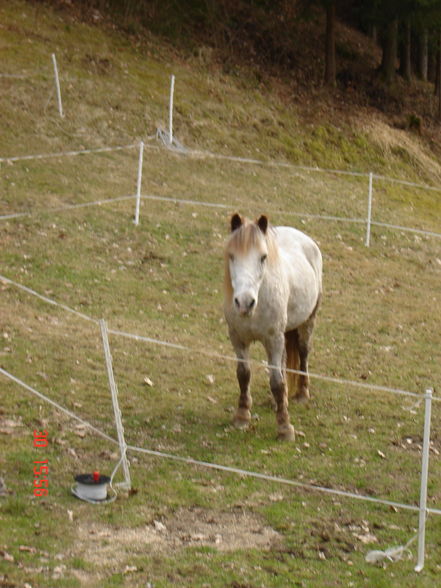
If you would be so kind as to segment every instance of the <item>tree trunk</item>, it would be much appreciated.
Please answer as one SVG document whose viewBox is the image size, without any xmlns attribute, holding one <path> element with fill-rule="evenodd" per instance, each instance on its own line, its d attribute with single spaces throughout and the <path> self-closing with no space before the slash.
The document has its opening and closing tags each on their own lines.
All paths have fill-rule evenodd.
<svg viewBox="0 0 441 588">
<path fill-rule="evenodd" d="M 134 14 L 135 4 L 136 3 L 132 0 L 124 0 L 124 25 L 128 25 L 130 21 Z"/>
<path fill-rule="evenodd" d="M 419 40 L 419 77 L 424 81 L 428 81 L 428 65 L 429 61 L 428 54 L 428 32 L 425 28 L 420 35 Z"/>
<path fill-rule="evenodd" d="M 368 33 L 369 35 L 375 43 L 378 43 L 378 30 L 376 25 L 374 24 L 370 24 Z"/>
<path fill-rule="evenodd" d="M 436 85 L 438 97 L 438 120 L 441 121 L 441 31 L 440 29 L 439 34 L 438 54 L 437 71 L 437 81 Z"/>
<path fill-rule="evenodd" d="M 325 85 L 336 86 L 336 65 L 335 42 L 335 4 L 334 0 L 332 0 L 326 3 L 326 35 L 325 58 Z"/>
<path fill-rule="evenodd" d="M 383 52 L 380 70 L 387 84 L 391 84 L 395 80 L 396 70 L 397 47 L 398 27 L 398 23 L 397 19 L 392 19 L 387 25 L 383 42 Z"/>
<path fill-rule="evenodd" d="M 400 57 L 400 73 L 406 81 L 411 81 L 412 75 L 411 52 L 411 26 L 410 19 L 406 19 L 403 28 L 403 39 L 401 44 Z"/>
<path fill-rule="evenodd" d="M 434 79 L 434 93 L 437 97 L 440 94 L 441 80 L 440 72 L 441 68 L 441 53 L 440 48 L 438 45 L 436 52 L 435 78 Z"/>
<path fill-rule="evenodd" d="M 437 56 L 438 52 L 437 48 L 430 47 L 429 49 L 428 62 L 428 81 L 435 84 L 436 82 L 437 60 Z"/>
</svg>

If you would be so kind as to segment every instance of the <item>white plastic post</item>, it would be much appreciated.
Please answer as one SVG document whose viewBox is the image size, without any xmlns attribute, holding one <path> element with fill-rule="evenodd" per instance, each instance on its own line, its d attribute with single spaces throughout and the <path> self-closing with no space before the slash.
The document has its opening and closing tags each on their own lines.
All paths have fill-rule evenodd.
<svg viewBox="0 0 441 588">
<path fill-rule="evenodd" d="M 52 54 L 52 59 L 54 70 L 54 74 L 57 96 L 58 108 L 60 116 L 61 117 L 63 118 L 64 116 L 62 104 L 61 93 L 57 63 L 56 57 L 55 54 Z"/>
<path fill-rule="evenodd" d="M 139 158 L 138 169 L 137 184 L 136 203 L 134 223 L 137 225 L 139 224 L 140 205 L 141 197 L 142 175 L 143 164 L 143 160 L 144 142 L 141 140 L 139 148 Z"/>
<path fill-rule="evenodd" d="M 103 318 L 99 322 L 101 331 L 109 383 L 111 394 L 116 426 L 117 430 L 118 438 L 124 475 L 124 482 L 118 485 L 130 490 L 131 486 L 131 481 L 128 461 L 126 456 L 127 446 L 124 436 L 124 429 L 122 424 L 121 413 L 118 401 L 118 391 L 113 372 L 112 360 L 109 343 L 107 325 Z"/>
<path fill-rule="evenodd" d="M 373 184 L 373 174 L 371 171 L 369 174 L 369 179 L 368 202 L 368 207 L 367 222 L 366 235 L 365 246 L 368 247 L 370 246 L 371 223 L 372 209 Z"/>
<path fill-rule="evenodd" d="M 170 89 L 169 106 L 169 145 L 172 145 L 173 141 L 173 108 L 174 94 L 175 76 L 171 75 Z"/>
<path fill-rule="evenodd" d="M 421 479 L 420 494 L 418 540 L 418 555 L 417 564 L 415 568 L 415 572 L 421 572 L 424 566 L 425 550 L 425 528 L 427 512 L 427 489 L 429 460 L 430 438 L 431 415 L 432 395 L 432 390 L 428 389 L 425 393 L 425 412 L 422 457 Z"/>
</svg>

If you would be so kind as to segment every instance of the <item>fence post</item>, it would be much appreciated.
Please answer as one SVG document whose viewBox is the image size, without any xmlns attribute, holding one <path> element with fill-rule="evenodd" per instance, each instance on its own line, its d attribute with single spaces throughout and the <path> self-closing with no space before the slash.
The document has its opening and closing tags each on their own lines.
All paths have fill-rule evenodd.
<svg viewBox="0 0 441 588">
<path fill-rule="evenodd" d="M 366 233 L 365 246 L 368 247 L 370 246 L 371 223 L 372 209 L 373 184 L 373 174 L 371 171 L 369 174 L 369 178 L 368 201 L 368 205 L 367 222 Z"/>
<path fill-rule="evenodd" d="M 421 476 L 419 512 L 418 543 L 418 555 L 417 564 L 415 568 L 415 572 L 421 572 L 424 566 L 425 550 L 425 528 L 427 512 L 427 491 L 428 475 L 429 461 L 430 439 L 431 416 L 432 394 L 432 389 L 427 389 L 425 393 L 425 410 L 424 427 L 423 442 L 422 457 Z"/>
<path fill-rule="evenodd" d="M 112 401 L 118 438 L 124 475 L 124 482 L 119 484 L 121 486 L 129 490 L 131 489 L 131 481 L 128 461 L 126 456 L 127 448 L 124 436 L 124 429 L 122 423 L 118 400 L 118 391 L 113 372 L 112 360 L 109 343 L 107 326 L 105 320 L 101 319 L 99 322 L 101 331 L 107 370 L 109 385 L 112 397 Z"/>
<path fill-rule="evenodd" d="M 141 141 L 139 147 L 139 154 L 138 169 L 137 184 L 136 203 L 134 223 L 137 225 L 139 224 L 140 205 L 141 195 L 142 176 L 143 160 L 144 143 L 145 142 Z"/>
<path fill-rule="evenodd" d="M 175 76 L 171 75 L 170 89 L 169 104 L 169 145 L 172 145 L 173 141 L 173 108 L 174 94 Z"/>
<path fill-rule="evenodd" d="M 55 83 L 56 87 L 57 96 L 58 108 L 61 119 L 62 118 L 64 117 L 63 109 L 62 105 L 61 92 L 60 87 L 58 70 L 56 57 L 54 53 L 52 55 L 52 59 L 54 70 Z"/>
</svg>

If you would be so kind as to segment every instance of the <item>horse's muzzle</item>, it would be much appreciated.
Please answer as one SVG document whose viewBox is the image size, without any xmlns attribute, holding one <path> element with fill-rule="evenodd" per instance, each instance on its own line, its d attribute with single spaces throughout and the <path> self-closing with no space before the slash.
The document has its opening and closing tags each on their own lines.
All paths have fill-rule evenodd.
<svg viewBox="0 0 441 588">
<path fill-rule="evenodd" d="M 256 306 L 256 299 L 252 295 L 248 294 L 243 294 L 234 298 L 234 303 L 237 310 L 241 316 L 249 316 L 253 313 Z"/>
</svg>

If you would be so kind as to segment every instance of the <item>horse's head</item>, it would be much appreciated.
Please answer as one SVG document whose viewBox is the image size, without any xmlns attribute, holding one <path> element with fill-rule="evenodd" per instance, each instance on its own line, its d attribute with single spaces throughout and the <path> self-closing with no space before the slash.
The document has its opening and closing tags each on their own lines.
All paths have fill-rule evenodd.
<svg viewBox="0 0 441 588">
<path fill-rule="evenodd" d="M 268 220 L 266 216 L 262 216 L 254 223 L 242 218 L 236 213 L 231 219 L 231 229 L 232 233 L 226 245 L 225 252 L 225 280 L 226 294 L 236 311 L 242 316 L 251 316 L 257 307 L 259 291 L 264 275 L 268 257 L 271 253 L 268 231 Z"/>
</svg>

